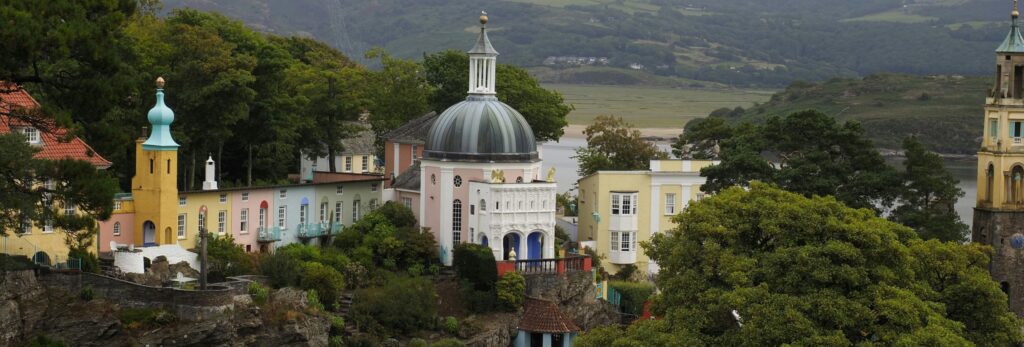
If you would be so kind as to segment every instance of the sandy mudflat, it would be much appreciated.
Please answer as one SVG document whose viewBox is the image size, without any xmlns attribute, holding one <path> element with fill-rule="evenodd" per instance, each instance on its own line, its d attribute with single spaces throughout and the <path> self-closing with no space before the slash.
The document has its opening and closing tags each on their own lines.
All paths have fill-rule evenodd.
<svg viewBox="0 0 1024 347">
<path fill-rule="evenodd" d="M 682 131 L 682 129 L 674 128 L 638 128 L 645 137 L 676 138 Z M 587 125 L 571 124 L 564 128 L 564 138 L 583 139 L 587 138 L 583 133 Z"/>
</svg>

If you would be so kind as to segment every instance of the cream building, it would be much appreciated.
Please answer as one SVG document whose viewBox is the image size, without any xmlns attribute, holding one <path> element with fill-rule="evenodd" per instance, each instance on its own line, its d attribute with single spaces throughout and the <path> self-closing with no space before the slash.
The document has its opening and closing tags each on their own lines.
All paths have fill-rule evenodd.
<svg viewBox="0 0 1024 347">
<path fill-rule="evenodd" d="M 687 207 L 691 201 L 699 200 L 704 196 L 700 189 L 707 179 L 700 176 L 700 170 L 718 162 L 691 160 L 656 160 L 650 162 L 650 170 L 622 171 L 601 171 L 579 179 L 579 239 L 585 246 L 594 248 L 604 259 L 605 269 L 611 273 L 616 273 L 625 265 L 635 265 L 640 272 L 656 273 L 659 267 L 648 259 L 639 242 L 649 241 L 653 235 L 675 228 L 672 217 Z"/>
</svg>

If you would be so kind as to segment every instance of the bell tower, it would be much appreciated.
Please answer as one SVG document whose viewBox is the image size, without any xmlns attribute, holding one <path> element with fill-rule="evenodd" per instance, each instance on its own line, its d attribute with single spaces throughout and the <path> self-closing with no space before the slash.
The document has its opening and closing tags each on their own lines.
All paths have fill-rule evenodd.
<svg viewBox="0 0 1024 347">
<path fill-rule="evenodd" d="M 1009 298 L 1010 309 L 1020 316 L 1024 316 L 1024 272 L 1019 271 L 1024 265 L 1024 38 L 1021 34 L 1018 21 L 1019 12 L 1016 0 L 1011 15 L 1010 33 L 996 50 L 996 75 L 995 82 L 986 100 L 984 110 L 983 137 L 981 147 L 978 153 L 977 199 L 971 237 L 973 242 L 990 245 L 993 249 L 992 260 L 990 268 L 993 279 L 997 281 Z"/>
<path fill-rule="evenodd" d="M 178 207 L 177 173 L 178 145 L 173 139 L 170 132 L 170 125 L 174 120 L 174 112 L 164 104 L 164 79 L 157 78 L 156 103 L 147 114 L 152 130 L 148 137 L 141 137 L 136 142 L 136 171 L 132 181 L 132 194 L 135 206 L 135 227 L 134 244 L 144 246 L 152 246 L 166 244 L 174 244 L 177 240 L 177 215 Z"/>
</svg>

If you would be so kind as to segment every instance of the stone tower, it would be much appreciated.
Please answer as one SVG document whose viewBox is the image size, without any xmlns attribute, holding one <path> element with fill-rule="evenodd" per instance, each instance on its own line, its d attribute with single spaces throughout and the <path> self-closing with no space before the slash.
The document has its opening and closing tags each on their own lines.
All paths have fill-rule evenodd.
<svg viewBox="0 0 1024 347">
<path fill-rule="evenodd" d="M 174 112 L 164 104 L 163 79 L 159 77 L 157 84 L 156 103 L 148 113 L 148 119 L 152 130 L 148 137 L 139 138 L 136 142 L 136 171 L 132 181 L 132 194 L 136 210 L 134 243 L 137 245 L 150 246 L 175 243 L 177 238 L 177 206 L 178 202 L 177 177 L 178 144 L 173 140 L 170 131 L 170 125 L 174 120 Z"/>
<path fill-rule="evenodd" d="M 1009 34 L 996 51 L 996 75 L 995 82 L 986 100 L 982 146 L 978 154 L 977 202 L 973 220 L 972 241 L 990 245 L 994 249 L 990 269 L 993 277 L 1008 295 L 1010 308 L 1020 316 L 1024 316 L 1024 237 L 1024 41 L 1018 25 L 1019 12 L 1015 0 Z"/>
</svg>

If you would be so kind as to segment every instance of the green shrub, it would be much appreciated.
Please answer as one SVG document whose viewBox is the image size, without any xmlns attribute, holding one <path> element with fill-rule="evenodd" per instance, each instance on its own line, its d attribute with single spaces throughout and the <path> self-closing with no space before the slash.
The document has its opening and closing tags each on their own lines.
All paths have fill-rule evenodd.
<svg viewBox="0 0 1024 347">
<path fill-rule="evenodd" d="M 333 336 L 329 338 L 329 342 L 328 346 L 331 347 L 343 347 L 345 346 L 344 341 L 342 336 Z"/>
<path fill-rule="evenodd" d="M 498 303 L 507 311 L 516 311 L 522 306 L 525 299 L 526 282 L 524 277 L 520 274 L 516 272 L 508 272 L 498 281 L 496 290 Z"/>
<path fill-rule="evenodd" d="M 617 280 L 624 281 L 630 281 L 633 276 L 637 271 L 637 267 L 633 264 L 628 264 L 621 267 L 617 273 L 612 277 Z"/>
<path fill-rule="evenodd" d="M 83 287 L 80 291 L 79 296 L 81 300 L 86 301 L 90 301 L 94 299 L 95 295 L 94 291 L 92 287 L 86 286 L 88 287 Z"/>
<path fill-rule="evenodd" d="M 449 316 L 445 318 L 444 324 L 444 328 L 447 333 L 454 336 L 458 336 L 459 332 L 459 321 L 454 316 Z"/>
<path fill-rule="evenodd" d="M 649 283 L 643 283 L 619 281 L 611 281 L 608 286 L 613 288 L 622 295 L 620 305 L 622 312 L 637 315 L 642 314 L 644 302 L 656 291 L 654 285 Z"/>
<path fill-rule="evenodd" d="M 307 307 L 316 311 L 320 311 L 320 312 L 324 311 L 324 304 L 319 300 L 321 300 L 317 293 L 316 289 L 309 289 L 306 294 L 307 298 Z"/>
<path fill-rule="evenodd" d="M 72 248 L 69 252 L 68 255 L 69 258 L 77 258 L 81 260 L 81 271 L 85 272 L 94 273 L 100 273 L 99 261 L 98 256 L 94 254 L 85 249 Z"/>
<path fill-rule="evenodd" d="M 409 342 L 408 347 L 429 347 L 429 344 L 424 339 L 420 338 L 412 338 Z"/>
<path fill-rule="evenodd" d="M 457 246 L 454 251 L 453 265 L 459 278 L 470 281 L 476 291 L 492 291 L 497 280 L 497 271 L 495 258 L 491 249 L 481 245 L 464 243 Z"/>
<path fill-rule="evenodd" d="M 337 316 L 331 316 L 331 323 L 330 334 L 333 336 L 339 336 L 344 334 L 345 330 L 345 322 L 343 317 Z"/>
<path fill-rule="evenodd" d="M 311 262 L 307 262 L 302 264 L 302 272 L 300 280 L 301 288 L 315 293 L 319 302 L 332 307 L 337 301 L 345 287 L 344 278 L 337 270 L 319 263 Z"/>
<path fill-rule="evenodd" d="M 437 341 L 430 345 L 432 347 L 464 347 L 465 345 L 460 341 L 456 339 L 452 338 L 448 338 Z"/>
<path fill-rule="evenodd" d="M 461 280 L 459 288 L 462 302 L 465 308 L 474 313 L 486 313 L 494 311 L 497 304 L 497 299 L 495 290 L 478 291 L 474 287 L 468 280 Z"/>
<path fill-rule="evenodd" d="M 228 277 L 233 276 L 255 274 L 255 264 L 252 257 L 246 253 L 242 245 L 235 243 L 231 235 L 227 235 L 208 238 L 207 245 L 207 254 L 209 262 L 208 271 L 208 278 L 210 282 L 222 282 Z"/>
<path fill-rule="evenodd" d="M 290 258 L 305 262 L 320 262 L 322 258 L 321 251 L 319 247 L 301 244 L 302 243 L 293 243 L 279 248 L 274 252 L 278 255 L 282 255 L 290 257 Z"/>
<path fill-rule="evenodd" d="M 360 289 L 355 292 L 352 309 L 352 317 L 357 325 L 361 328 L 373 331 L 381 331 L 393 334 L 406 334 L 422 328 L 434 326 L 434 321 L 437 310 L 437 296 L 432 282 L 426 278 L 406 277 L 396 277 L 388 280 L 384 286 Z"/>
<path fill-rule="evenodd" d="M 260 284 L 255 282 L 251 282 L 248 287 L 248 293 L 252 298 L 254 303 L 261 306 L 266 304 L 269 300 L 269 289 L 264 286 Z"/>
<path fill-rule="evenodd" d="M 60 340 L 52 339 L 44 335 L 39 335 L 30 341 L 30 343 L 26 346 L 31 347 L 64 347 L 67 345 Z"/>
<path fill-rule="evenodd" d="M 301 263 L 297 260 L 290 257 L 284 254 L 277 253 L 262 259 L 261 266 L 261 273 L 269 278 L 271 285 L 276 288 L 280 288 L 298 285 L 300 276 L 299 268 Z"/>
<path fill-rule="evenodd" d="M 408 274 L 415 277 L 423 275 L 424 271 L 424 268 L 422 264 L 414 264 L 414 265 L 408 268 L 407 271 Z"/>
</svg>

